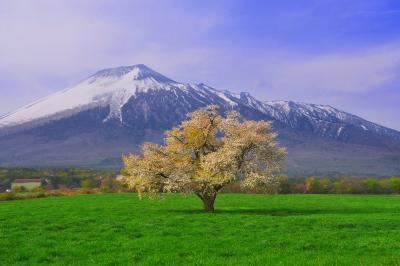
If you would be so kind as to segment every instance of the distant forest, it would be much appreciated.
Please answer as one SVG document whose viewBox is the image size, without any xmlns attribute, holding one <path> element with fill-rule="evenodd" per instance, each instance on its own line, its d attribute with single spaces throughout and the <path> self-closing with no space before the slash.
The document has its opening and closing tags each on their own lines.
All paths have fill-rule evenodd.
<svg viewBox="0 0 400 266">
<path fill-rule="evenodd" d="M 282 175 L 279 179 L 279 184 L 275 187 L 267 189 L 259 189 L 247 190 L 242 188 L 239 182 L 228 185 L 223 192 L 250 193 L 269 193 L 292 194 L 303 194 L 307 193 L 314 194 L 400 194 L 400 177 L 377 178 L 373 177 L 359 177 L 355 176 L 343 177 L 317 177 L 289 178 Z M 59 169 L 55 168 L 0 168 L 0 192 L 3 192 L 10 188 L 12 182 L 16 179 L 42 178 L 45 182 L 44 186 L 50 189 L 90 187 L 91 188 L 101 187 L 102 181 L 113 179 L 120 173 L 117 171 L 111 171 L 77 168 L 63 168 Z"/>
<path fill-rule="evenodd" d="M 251 193 L 268 193 L 291 194 L 369 194 L 400 194 L 400 177 L 395 177 L 395 176 L 386 178 L 366 177 L 348 176 L 350 177 L 311 177 L 291 179 L 285 176 L 281 176 L 276 187 L 269 189 L 256 189 L 252 191 L 245 191 Z M 226 189 L 227 192 L 241 192 L 242 190 L 239 183 L 230 185 Z"/>
</svg>

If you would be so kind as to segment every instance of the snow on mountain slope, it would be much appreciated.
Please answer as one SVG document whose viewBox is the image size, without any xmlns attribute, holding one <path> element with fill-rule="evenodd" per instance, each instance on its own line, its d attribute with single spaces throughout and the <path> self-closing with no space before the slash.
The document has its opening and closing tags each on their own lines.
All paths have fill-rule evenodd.
<svg viewBox="0 0 400 266">
<path fill-rule="evenodd" d="M 111 119 L 117 119 L 122 123 L 122 115 L 121 111 L 130 98 L 140 93 L 158 90 L 173 91 L 177 98 L 179 92 L 184 92 L 203 104 L 218 103 L 225 103 L 231 106 L 237 105 L 237 103 L 228 98 L 229 93 L 216 90 L 204 84 L 196 84 L 180 83 L 172 80 L 166 77 L 142 64 L 137 65 L 120 67 L 102 70 L 73 86 L 32 103 L 21 108 L 13 112 L 0 117 L 0 128 L 5 128 L 18 126 L 33 122 L 39 122 L 41 124 L 51 121 L 69 117 L 80 112 L 97 107 L 110 107 L 110 112 L 108 116 L 104 121 Z"/>
<path fill-rule="evenodd" d="M 102 70 L 85 80 L 72 87 L 66 89 L 32 103 L 0 118 L 0 127 L 13 126 L 63 113 L 67 113 L 68 116 L 83 110 L 99 106 L 110 105 L 110 117 L 120 118 L 120 109 L 136 92 L 144 92 L 150 89 L 163 89 L 182 88 L 183 85 L 171 80 L 143 65 L 134 65 L 132 66 L 115 68 Z"/>
<path fill-rule="evenodd" d="M 400 132 L 395 130 L 378 125 L 355 115 L 348 113 L 327 105 L 323 105 L 304 103 L 289 101 L 260 101 L 256 99 L 248 93 L 241 93 L 240 95 L 230 94 L 241 102 L 265 114 L 275 121 L 278 121 L 290 128 L 297 129 L 308 125 L 310 130 L 312 130 L 319 135 L 328 136 L 335 139 L 341 137 L 346 131 L 345 129 L 350 126 L 360 130 L 375 134 L 379 136 L 387 136 L 393 139 L 400 141 Z"/>
<path fill-rule="evenodd" d="M 157 102 L 152 101 L 152 106 L 148 106 L 148 100 L 144 100 L 142 109 L 130 107 L 133 112 L 143 112 L 147 120 L 150 108 L 156 115 L 163 110 L 160 105 L 169 104 L 181 106 L 180 111 L 189 111 L 196 107 L 212 104 L 218 104 L 223 106 L 225 110 L 239 110 L 244 107 L 255 112 L 262 113 L 266 117 L 278 122 L 294 130 L 307 130 L 315 134 L 335 139 L 339 139 L 347 134 L 350 127 L 380 136 L 386 136 L 396 140 L 400 140 L 400 132 L 387 128 L 365 120 L 357 116 L 341 111 L 330 106 L 300 103 L 289 101 L 259 101 L 249 94 L 244 92 L 237 94 L 226 91 L 220 91 L 203 84 L 196 84 L 180 83 L 168 78 L 144 65 L 137 65 L 112 68 L 99 71 L 76 85 L 56 93 L 17 110 L 0 118 L 0 128 L 8 128 L 36 122 L 34 126 L 69 117 L 80 112 L 98 107 L 106 107 L 110 109 L 107 116 L 102 118 L 104 123 L 110 120 L 116 120 L 123 124 L 125 119 L 134 123 L 128 114 L 123 115 L 123 110 L 131 100 L 140 94 L 158 91 L 168 92 L 168 94 L 160 93 Z M 131 116 L 136 113 L 129 112 Z M 171 97 L 176 97 L 172 101 Z"/>
<path fill-rule="evenodd" d="M 359 117 L 328 106 L 287 101 L 260 101 L 244 91 L 238 94 L 215 89 L 202 83 L 198 84 L 180 83 L 172 80 L 143 65 L 135 65 L 101 70 L 76 85 L 37 101 L 0 118 L 0 165 L 37 166 L 61 166 L 120 167 L 120 155 L 135 151 L 144 141 L 161 142 L 164 131 L 178 124 L 185 118 L 187 113 L 210 104 L 218 104 L 222 112 L 237 110 L 245 119 L 258 120 L 272 120 L 274 129 L 279 133 L 278 141 L 288 149 L 288 171 L 300 175 L 331 172 L 348 174 L 379 175 L 391 175 L 398 174 L 400 170 L 400 132 L 370 122 Z"/>
<path fill-rule="evenodd" d="M 314 128 L 318 128 L 322 131 L 327 131 L 328 128 L 333 129 L 334 137 L 338 138 L 343 133 L 345 128 L 349 126 L 376 134 L 380 136 L 388 136 L 396 140 L 400 140 L 400 132 L 379 125 L 366 120 L 357 116 L 337 109 L 327 105 L 323 105 L 300 103 L 289 101 L 269 101 L 264 102 L 263 109 L 265 113 L 269 113 L 274 119 L 289 125 L 294 128 L 298 127 L 297 123 L 302 120 L 307 120 Z"/>
</svg>

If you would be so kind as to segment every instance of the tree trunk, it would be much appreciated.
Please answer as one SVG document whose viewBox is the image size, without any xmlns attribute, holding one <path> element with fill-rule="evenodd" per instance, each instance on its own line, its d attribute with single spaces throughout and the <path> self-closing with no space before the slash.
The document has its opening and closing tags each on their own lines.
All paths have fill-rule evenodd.
<svg viewBox="0 0 400 266">
<path fill-rule="evenodd" d="M 214 212 L 214 203 L 216 198 L 216 194 L 211 194 L 213 195 L 206 195 L 202 196 L 204 211 L 209 212 Z"/>
</svg>

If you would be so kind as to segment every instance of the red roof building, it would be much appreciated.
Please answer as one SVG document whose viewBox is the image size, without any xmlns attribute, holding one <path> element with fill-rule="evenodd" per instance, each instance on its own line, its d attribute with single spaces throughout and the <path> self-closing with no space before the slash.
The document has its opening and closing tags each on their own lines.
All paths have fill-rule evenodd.
<svg viewBox="0 0 400 266">
<path fill-rule="evenodd" d="M 12 182 L 16 183 L 29 183 L 38 182 L 42 182 L 42 179 L 36 178 L 38 179 L 17 179 Z"/>
<path fill-rule="evenodd" d="M 34 178 L 36 179 L 17 179 L 12 182 L 11 187 L 12 190 L 22 190 L 20 189 L 29 190 L 33 190 L 41 187 L 42 185 L 42 179 L 38 178 Z"/>
</svg>

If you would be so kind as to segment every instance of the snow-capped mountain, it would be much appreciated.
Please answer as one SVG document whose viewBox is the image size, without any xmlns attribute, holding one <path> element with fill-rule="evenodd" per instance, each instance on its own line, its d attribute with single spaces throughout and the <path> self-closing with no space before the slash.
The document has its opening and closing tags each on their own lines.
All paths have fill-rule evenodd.
<svg viewBox="0 0 400 266">
<path fill-rule="evenodd" d="M 41 119 L 52 118 L 58 119 L 70 116 L 81 111 L 101 106 L 110 106 L 110 111 L 109 118 L 117 118 L 121 119 L 121 109 L 131 97 L 140 92 L 145 92 L 151 89 L 160 89 L 169 90 L 180 89 L 181 84 L 171 80 L 143 65 L 129 66 L 102 70 L 93 75 L 74 86 L 61 91 L 26 106 L 0 118 L 0 127 L 7 127 L 14 126 Z"/>
<path fill-rule="evenodd" d="M 355 150 L 361 147 L 370 151 L 376 149 L 395 160 L 400 158 L 400 132 L 376 124 L 329 106 L 282 101 L 261 101 L 246 93 L 235 94 L 228 91 L 220 91 L 204 84 L 181 83 L 168 78 L 144 65 L 135 65 L 102 70 L 73 86 L 30 104 L 0 118 L 0 164 L 36 164 L 40 165 L 75 164 L 79 162 L 90 165 L 111 158 L 118 158 L 122 153 L 134 150 L 145 140 L 161 141 L 163 131 L 177 124 L 184 119 L 187 112 L 213 103 L 221 106 L 221 111 L 238 110 L 245 119 L 266 119 L 274 121 L 274 128 L 280 132 L 280 141 L 294 151 L 289 154 L 289 162 L 307 153 L 301 153 L 296 157 L 297 151 L 295 147 L 310 143 L 312 148 L 320 147 L 317 153 L 331 147 Z"/>
<path fill-rule="evenodd" d="M 348 129 L 355 129 L 365 133 L 388 138 L 398 141 L 400 141 L 400 132 L 379 125 L 368 121 L 357 116 L 337 109 L 332 106 L 301 103 L 298 103 L 290 101 L 269 101 L 267 102 L 263 102 L 263 106 L 259 108 L 266 114 L 270 115 L 275 121 L 279 121 L 288 127 L 299 130 L 301 129 L 310 131 L 315 134 L 325 137 L 341 140 L 346 140 L 348 136 Z"/>
</svg>

